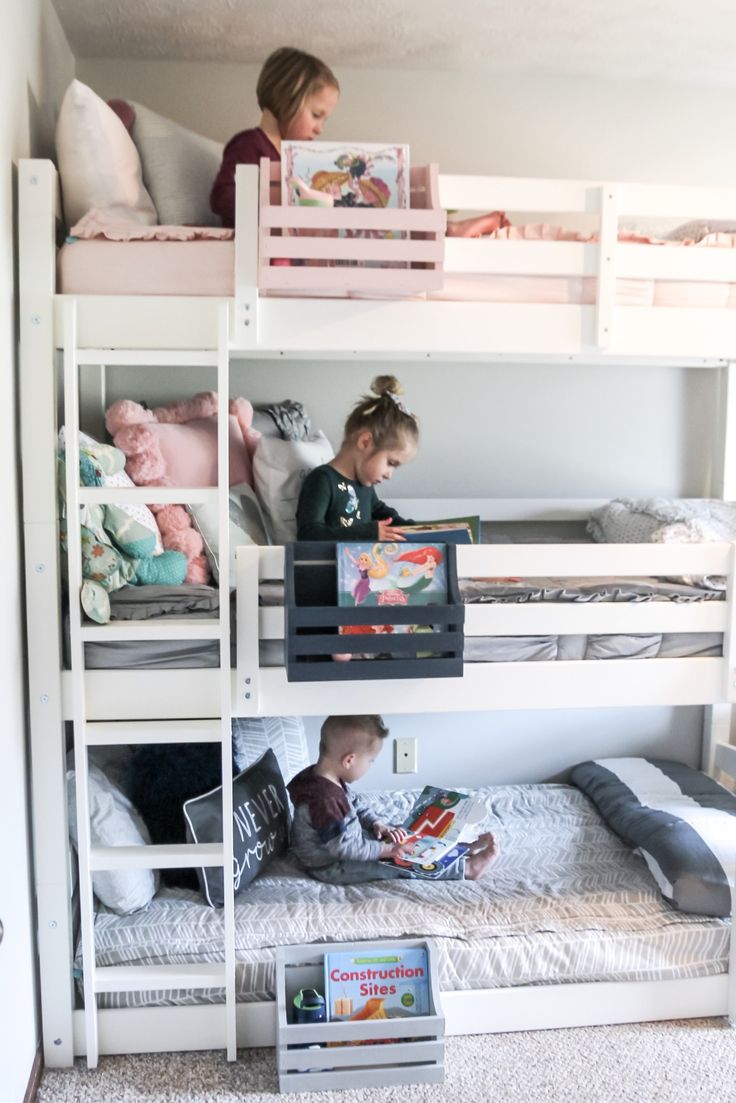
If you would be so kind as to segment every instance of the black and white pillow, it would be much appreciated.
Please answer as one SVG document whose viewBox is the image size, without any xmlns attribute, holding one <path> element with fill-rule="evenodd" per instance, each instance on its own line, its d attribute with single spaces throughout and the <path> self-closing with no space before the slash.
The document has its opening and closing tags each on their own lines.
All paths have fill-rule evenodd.
<svg viewBox="0 0 736 1103">
<path fill-rule="evenodd" d="M 269 749 L 253 764 L 233 779 L 233 872 L 235 893 L 242 891 L 275 856 L 284 853 L 288 845 L 290 816 L 288 799 L 282 775 L 274 752 Z M 222 785 L 187 801 L 183 805 L 188 841 L 195 843 L 222 843 Z M 211 907 L 222 907 L 224 902 L 223 869 L 219 867 L 197 869 L 201 890 Z"/>
<path fill-rule="evenodd" d="M 572 769 L 571 779 L 593 802 L 609 827 L 643 856 L 664 897 L 679 911 L 718 917 L 731 916 L 731 895 L 736 879 L 736 796 L 702 772 L 669 760 L 620 757 L 585 762 Z"/>
</svg>

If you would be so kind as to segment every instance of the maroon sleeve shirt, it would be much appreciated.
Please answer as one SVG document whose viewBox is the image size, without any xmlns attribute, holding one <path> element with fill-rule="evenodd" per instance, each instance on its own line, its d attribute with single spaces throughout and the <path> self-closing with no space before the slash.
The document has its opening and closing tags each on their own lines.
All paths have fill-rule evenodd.
<svg viewBox="0 0 736 1103">
<path fill-rule="evenodd" d="M 237 133 L 225 146 L 221 164 L 210 194 L 210 204 L 212 211 L 220 216 L 223 226 L 234 228 L 235 216 L 235 169 L 237 164 L 259 164 L 261 159 L 265 157 L 274 162 L 280 162 L 280 154 L 261 128 L 254 128 Z"/>
</svg>

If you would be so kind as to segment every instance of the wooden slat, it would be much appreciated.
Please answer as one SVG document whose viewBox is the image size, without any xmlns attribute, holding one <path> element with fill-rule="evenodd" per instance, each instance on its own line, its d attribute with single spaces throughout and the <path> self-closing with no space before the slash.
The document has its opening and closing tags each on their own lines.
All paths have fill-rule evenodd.
<svg viewBox="0 0 736 1103">
<path fill-rule="evenodd" d="M 225 969 L 223 963 L 210 963 L 212 964 L 131 966 L 98 967 L 95 972 L 95 993 L 118 992 L 134 992 L 185 989 L 202 989 L 222 987 L 225 982 Z"/>
<path fill-rule="evenodd" d="M 81 639 L 86 642 L 137 640 L 196 640 L 219 639 L 220 635 L 219 621 L 211 618 L 197 620 L 182 618 L 177 618 L 160 623 L 153 621 L 139 622 L 117 621 L 104 625 L 87 626 L 81 629 Z"/>
<path fill-rule="evenodd" d="M 194 743 L 211 743 L 220 742 L 221 734 L 221 723 L 219 719 L 211 720 L 180 720 L 100 722 L 86 723 L 86 746 L 109 746 L 149 744 Z"/>
<path fill-rule="evenodd" d="M 90 850 L 90 869 L 95 871 L 127 869 L 167 869 L 224 866 L 224 853 L 222 844 L 172 844 L 170 845 L 154 845 L 95 847 Z"/>
</svg>

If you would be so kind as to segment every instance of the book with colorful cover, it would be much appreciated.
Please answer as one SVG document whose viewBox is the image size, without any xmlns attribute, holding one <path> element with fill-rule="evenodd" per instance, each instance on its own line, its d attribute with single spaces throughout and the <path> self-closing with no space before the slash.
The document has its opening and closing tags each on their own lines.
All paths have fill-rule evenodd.
<svg viewBox="0 0 736 1103">
<path fill-rule="evenodd" d="M 374 950 L 328 952 L 324 956 L 324 977 L 328 1021 L 364 1021 L 411 1017 L 430 1014 L 429 971 L 428 953 L 426 947 L 379 946 Z"/>
<path fill-rule="evenodd" d="M 348 208 L 409 208 L 409 146 L 401 144 L 377 143 L 344 143 L 286 140 L 281 147 L 282 185 L 282 205 L 324 205 Z M 371 231 L 359 231 L 367 236 Z"/>
<path fill-rule="evenodd" d="M 466 844 L 476 838 L 481 824 L 486 814 L 485 802 L 457 792 L 431 786 L 425 786 L 403 825 L 410 837 L 411 845 L 399 858 L 389 858 L 381 860 L 403 868 L 413 867 L 424 876 L 438 876 L 468 851 Z"/>
<path fill-rule="evenodd" d="M 342 543 L 337 544 L 337 571 L 338 605 L 342 607 L 390 607 L 411 605 L 422 606 L 447 603 L 448 593 L 445 544 L 433 542 L 408 545 L 402 542 Z M 339 633 L 364 635 L 421 632 L 429 633 L 438 630 L 429 624 L 390 624 L 342 625 Z"/>
<path fill-rule="evenodd" d="M 420 522 L 410 525 L 398 526 L 399 530 L 407 541 L 418 542 L 430 539 L 446 543 L 463 544 L 471 543 L 480 544 L 480 517 L 476 515 L 434 521 Z"/>
</svg>

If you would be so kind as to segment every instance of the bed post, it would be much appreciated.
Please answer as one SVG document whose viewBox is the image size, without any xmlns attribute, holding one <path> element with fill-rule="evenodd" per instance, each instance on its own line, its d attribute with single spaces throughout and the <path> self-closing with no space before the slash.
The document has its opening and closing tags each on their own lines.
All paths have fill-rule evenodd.
<svg viewBox="0 0 736 1103">
<path fill-rule="evenodd" d="M 59 593 L 59 544 L 56 492 L 56 405 L 54 315 L 56 220 L 58 192 L 56 170 L 50 161 L 22 160 L 19 165 L 19 255 L 20 383 L 28 670 L 31 764 L 33 782 L 32 814 L 44 1059 L 48 1068 L 73 1065 L 72 1007 L 73 1003 L 72 963 L 73 951 L 64 736 L 61 689 L 62 650 Z"/>
<path fill-rule="evenodd" d="M 259 221 L 259 168 L 252 165 L 237 165 L 236 170 L 235 230 L 234 315 L 232 321 L 232 331 L 233 343 L 236 348 L 252 349 L 257 345 L 259 324 L 258 307 Z"/>
</svg>

